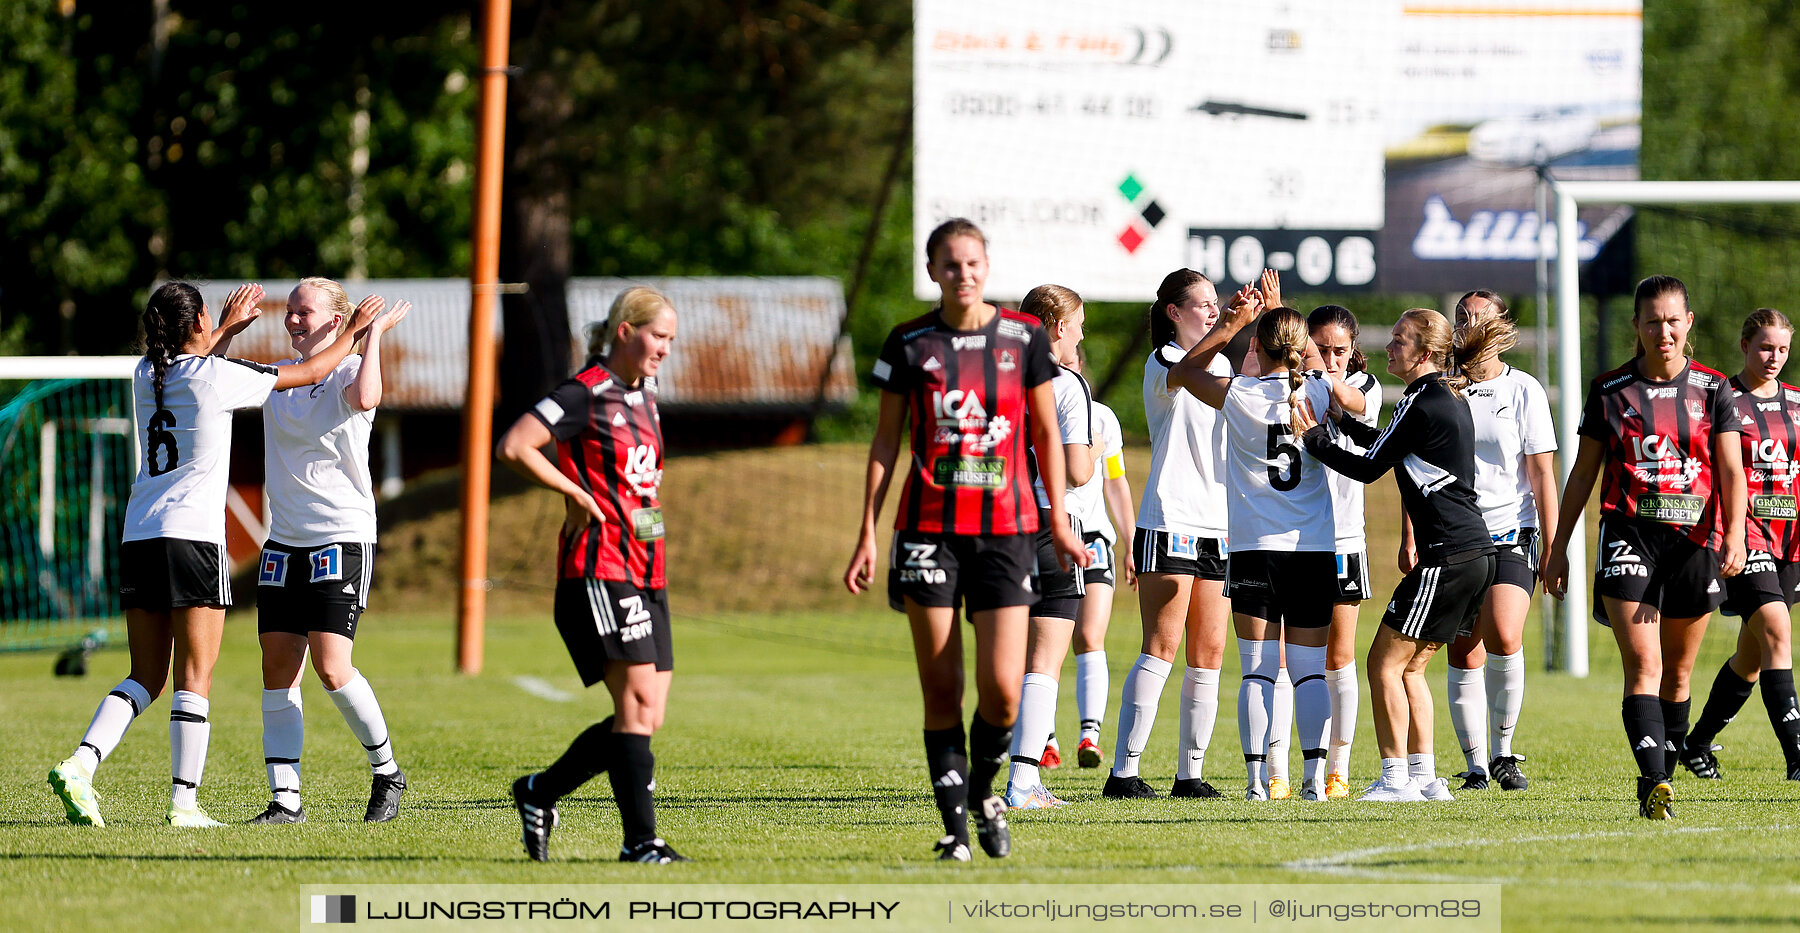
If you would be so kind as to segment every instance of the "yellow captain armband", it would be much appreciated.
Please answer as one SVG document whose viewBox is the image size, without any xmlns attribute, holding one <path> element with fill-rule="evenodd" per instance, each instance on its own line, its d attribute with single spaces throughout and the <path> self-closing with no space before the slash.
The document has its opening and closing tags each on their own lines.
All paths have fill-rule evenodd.
<svg viewBox="0 0 1800 933">
<path fill-rule="evenodd" d="M 1104 457 L 1105 478 L 1114 479 L 1124 476 L 1125 470 L 1122 452 Z"/>
</svg>

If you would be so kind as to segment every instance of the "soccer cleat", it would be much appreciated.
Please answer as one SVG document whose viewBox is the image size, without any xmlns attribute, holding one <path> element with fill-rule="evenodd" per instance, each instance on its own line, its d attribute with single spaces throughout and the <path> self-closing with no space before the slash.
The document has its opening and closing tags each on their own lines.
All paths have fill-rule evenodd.
<svg viewBox="0 0 1800 933">
<path fill-rule="evenodd" d="M 1288 781 L 1284 778 L 1271 778 L 1268 787 L 1267 800 L 1282 800 L 1292 798 L 1292 792 Z"/>
<path fill-rule="evenodd" d="M 1431 801 L 1453 801 L 1454 797 L 1445 778 L 1435 778 L 1417 787 L 1424 800 Z"/>
<path fill-rule="evenodd" d="M 1300 800 L 1308 802 L 1317 802 L 1325 800 L 1328 792 L 1321 789 L 1315 782 L 1303 782 L 1302 790 L 1299 796 Z"/>
<path fill-rule="evenodd" d="M 1109 775 L 1103 789 L 1103 796 L 1115 799 L 1149 799 L 1159 796 L 1140 776 L 1122 777 L 1115 775 Z"/>
<path fill-rule="evenodd" d="M 384 822 L 392 820 L 398 815 L 400 799 L 407 786 L 404 772 L 397 771 L 391 775 L 373 774 L 370 796 L 364 818 L 366 822 Z"/>
<path fill-rule="evenodd" d="M 1795 763 L 1789 767 L 1786 778 L 1786 780 L 1793 781 L 1800 781 L 1800 763 Z"/>
<path fill-rule="evenodd" d="M 1102 760 L 1102 752 L 1095 739 L 1090 737 L 1082 737 L 1077 749 L 1077 762 L 1079 767 L 1085 769 L 1099 768 Z"/>
<path fill-rule="evenodd" d="M 292 809 L 287 808 L 277 802 L 271 801 L 263 812 L 247 821 L 248 825 L 275 825 L 304 823 L 306 819 L 303 806 Z"/>
<path fill-rule="evenodd" d="M 1682 764 L 1698 778 L 1710 780 L 1723 780 L 1717 761 L 1710 746 L 1684 746 L 1679 757 Z"/>
<path fill-rule="evenodd" d="M 1325 786 L 1325 798 L 1330 799 L 1340 799 L 1349 797 L 1350 791 L 1346 775 L 1339 773 L 1332 773 L 1327 775 Z"/>
<path fill-rule="evenodd" d="M 548 844 L 551 832 L 558 823 L 558 814 L 553 804 L 547 806 L 532 796 L 531 779 L 535 775 L 527 775 L 516 780 L 512 786 L 512 796 L 522 822 L 522 842 L 526 853 L 531 859 L 542 862 L 548 860 Z"/>
<path fill-rule="evenodd" d="M 1490 772 L 1503 790 L 1511 791 L 1528 789 L 1529 782 L 1520 769 L 1518 764 L 1525 760 L 1523 756 L 1497 756 L 1490 764 Z"/>
<path fill-rule="evenodd" d="M 1467 771 L 1455 774 L 1454 777 L 1462 779 L 1464 783 L 1457 789 L 1464 790 L 1484 790 L 1489 788 L 1490 783 L 1488 773 L 1480 767 L 1474 767 Z"/>
<path fill-rule="evenodd" d="M 1039 769 L 1056 769 L 1062 765 L 1062 760 L 1058 749 L 1053 745 L 1046 745 L 1040 758 Z"/>
<path fill-rule="evenodd" d="M 1041 784 L 1025 788 L 1017 788 L 1009 783 L 1005 796 L 1006 807 L 1011 810 L 1028 810 L 1051 809 L 1063 806 L 1066 802 L 1056 797 Z"/>
<path fill-rule="evenodd" d="M 934 846 L 934 850 L 939 852 L 937 860 L 942 861 L 969 862 L 973 859 L 967 842 L 954 836 L 947 835 L 941 838 Z"/>
<path fill-rule="evenodd" d="M 1270 798 L 1268 790 L 1257 784 L 1252 783 L 1247 786 L 1245 792 L 1245 800 L 1248 802 L 1267 802 Z"/>
<path fill-rule="evenodd" d="M 692 861 L 681 855 L 660 838 L 655 838 L 634 846 L 622 848 L 619 858 L 620 862 L 662 865 Z"/>
<path fill-rule="evenodd" d="M 172 805 L 164 821 L 169 825 L 178 828 L 210 828 L 221 827 L 226 825 L 213 819 L 197 805 L 189 807 L 177 807 Z"/>
<path fill-rule="evenodd" d="M 90 774 L 84 771 L 77 760 L 72 757 L 63 761 L 50 771 L 47 780 L 53 791 L 64 805 L 67 819 L 72 825 L 105 826 L 97 805 L 99 795 L 92 787 Z"/>
<path fill-rule="evenodd" d="M 1426 799 L 1422 791 L 1409 780 L 1400 784 L 1390 784 L 1378 779 L 1365 790 L 1358 800 L 1372 802 L 1420 802 Z"/>
<path fill-rule="evenodd" d="M 1640 803 L 1640 816 L 1653 820 L 1674 820 L 1672 805 L 1672 786 L 1666 781 L 1660 781 L 1654 785 Z"/>
<path fill-rule="evenodd" d="M 1010 854 L 1010 835 L 1005 817 L 1006 803 L 997 796 L 990 796 L 981 801 L 971 814 L 976 827 L 977 841 L 985 853 L 991 858 L 1004 858 Z"/>
<path fill-rule="evenodd" d="M 1207 782 L 1198 778 L 1182 779 L 1178 778 L 1173 784 L 1170 797 L 1187 798 L 1218 799 L 1224 796 Z"/>
</svg>

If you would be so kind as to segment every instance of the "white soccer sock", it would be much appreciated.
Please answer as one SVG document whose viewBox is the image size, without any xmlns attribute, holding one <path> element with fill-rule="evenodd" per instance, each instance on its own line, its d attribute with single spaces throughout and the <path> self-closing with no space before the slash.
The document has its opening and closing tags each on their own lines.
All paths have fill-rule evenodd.
<svg viewBox="0 0 1800 933">
<path fill-rule="evenodd" d="M 388 732 L 379 704 L 370 685 L 360 672 L 353 669 L 351 680 L 338 690 L 326 691 L 365 750 L 372 769 L 376 774 L 395 774 L 399 769 L 395 763 Z"/>
<path fill-rule="evenodd" d="M 174 693 L 170 721 L 172 780 L 172 806 L 180 808 L 196 807 L 196 791 L 202 779 L 210 733 L 210 724 L 207 718 L 210 707 L 208 699 L 194 692 L 179 690 Z"/>
<path fill-rule="evenodd" d="M 1252 785 L 1256 787 L 1261 769 L 1254 766 L 1266 760 L 1269 741 L 1274 685 L 1280 662 L 1280 643 L 1272 640 L 1255 640 L 1240 638 L 1238 644 L 1242 674 L 1238 696 L 1237 711 L 1241 745 Z"/>
<path fill-rule="evenodd" d="M 1287 648 L 1288 671 L 1295 681 L 1292 690 L 1293 717 L 1298 721 L 1298 733 L 1303 754 L 1303 781 L 1322 790 L 1331 711 L 1331 693 L 1327 685 L 1325 666 L 1327 649 L 1323 646 L 1309 647 L 1289 644 Z"/>
<path fill-rule="evenodd" d="M 1353 659 L 1342 668 L 1326 671 L 1326 680 L 1332 704 L 1332 716 L 1330 730 L 1330 748 L 1327 759 L 1327 772 L 1348 775 L 1348 766 L 1356 731 L 1360 690 L 1356 664 Z"/>
<path fill-rule="evenodd" d="M 1035 761 L 1041 755 L 1053 726 L 1055 706 L 1057 701 L 1058 683 L 1052 675 L 1041 673 L 1026 673 L 1023 678 L 1017 718 L 1013 732 L 1012 761 L 1008 784 L 1022 790 L 1037 786 L 1041 781 L 1038 766 L 1018 759 L 1025 758 Z"/>
<path fill-rule="evenodd" d="M 1414 753 L 1408 755 L 1406 761 L 1408 773 L 1413 783 L 1421 787 L 1435 780 L 1435 759 L 1433 753 Z"/>
<path fill-rule="evenodd" d="M 1486 722 L 1487 704 L 1483 672 L 1479 669 L 1464 669 L 1451 665 L 1448 669 L 1448 702 L 1451 720 L 1468 768 L 1486 770 L 1488 763 L 1486 748 Z"/>
<path fill-rule="evenodd" d="M 262 691 L 263 743 L 265 766 L 273 801 L 291 810 L 298 809 L 300 805 L 300 762 L 304 738 L 304 721 L 301 690 L 296 686 L 282 689 L 266 689 Z"/>
<path fill-rule="evenodd" d="M 86 770 L 91 777 L 99 765 L 119 743 L 137 716 L 150 706 L 152 699 L 145 688 L 134 680 L 126 678 L 102 699 L 86 732 L 73 756 Z"/>
<path fill-rule="evenodd" d="M 1408 761 L 1403 758 L 1381 758 L 1381 782 L 1391 787 L 1403 787 L 1411 783 Z"/>
<path fill-rule="evenodd" d="M 1159 704 L 1161 691 L 1172 668 L 1171 662 L 1141 653 L 1123 681 L 1118 735 L 1116 739 L 1113 774 L 1119 777 L 1132 777 L 1138 775 L 1138 763 L 1151 731 Z"/>
<path fill-rule="evenodd" d="M 1278 671 L 1273 688 L 1267 752 L 1268 776 L 1270 780 L 1279 779 L 1286 781 L 1288 776 L 1289 737 L 1293 730 L 1294 716 L 1294 685 L 1287 668 L 1283 667 Z"/>
<path fill-rule="evenodd" d="M 1488 654 L 1485 671 L 1489 707 L 1490 751 L 1494 757 L 1513 756 L 1512 740 L 1522 706 L 1525 671 L 1523 650 L 1510 655 Z"/>
<path fill-rule="evenodd" d="M 1179 742 L 1177 772 L 1177 779 L 1202 779 L 1204 775 L 1204 758 L 1216 725 L 1220 676 L 1221 670 L 1191 667 L 1186 667 L 1184 676 L 1181 713 L 1179 719 Z"/>
<path fill-rule="evenodd" d="M 1082 736 L 1098 738 L 1099 728 L 1104 719 L 1109 682 L 1106 654 L 1104 650 L 1091 651 L 1075 655 L 1076 667 L 1078 715 L 1082 725 Z"/>
</svg>

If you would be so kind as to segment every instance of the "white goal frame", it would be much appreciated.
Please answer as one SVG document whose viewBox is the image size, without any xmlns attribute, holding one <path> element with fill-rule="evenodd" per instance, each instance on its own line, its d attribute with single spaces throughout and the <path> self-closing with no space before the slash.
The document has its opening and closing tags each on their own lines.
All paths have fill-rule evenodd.
<svg viewBox="0 0 1800 933">
<path fill-rule="evenodd" d="M 1585 385 L 1581 377 L 1581 336 L 1577 212 L 1579 203 L 1628 205 L 1800 203 L 1800 181 L 1554 181 L 1550 182 L 1557 199 L 1556 250 L 1556 308 L 1558 332 L 1557 382 L 1560 390 L 1558 436 L 1564 484 L 1580 440 L 1576 433 L 1584 400 Z M 1589 671 L 1586 635 L 1590 613 L 1584 519 L 1579 518 L 1568 544 L 1569 577 L 1561 609 L 1562 669 L 1576 677 L 1586 677 Z"/>
</svg>

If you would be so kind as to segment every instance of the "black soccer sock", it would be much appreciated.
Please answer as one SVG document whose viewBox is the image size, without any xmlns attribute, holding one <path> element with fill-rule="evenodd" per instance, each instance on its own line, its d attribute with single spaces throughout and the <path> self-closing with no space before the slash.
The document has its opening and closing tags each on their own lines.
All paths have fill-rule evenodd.
<svg viewBox="0 0 1800 933">
<path fill-rule="evenodd" d="M 1630 695 L 1623 698 L 1622 714 L 1628 741 L 1643 778 L 1659 781 L 1668 779 L 1667 763 L 1665 759 L 1665 733 L 1661 701 L 1655 695 Z"/>
<path fill-rule="evenodd" d="M 1688 733 L 1688 741 L 1698 747 L 1709 749 L 1719 732 L 1732 721 L 1747 701 L 1755 687 L 1754 683 L 1744 680 L 1733 670 L 1728 660 L 1720 669 L 1711 687 L 1699 718 Z"/>
<path fill-rule="evenodd" d="M 1688 736 L 1691 707 L 1691 700 L 1673 701 L 1659 699 L 1664 726 L 1664 763 L 1663 770 L 1666 776 L 1672 776 L 1677 773 L 1684 744 Z"/>
<path fill-rule="evenodd" d="M 656 838 L 656 824 L 653 795 L 654 785 L 654 756 L 651 750 L 651 735 L 612 733 L 612 757 L 609 778 L 621 816 L 624 847 L 629 848 Z"/>
<path fill-rule="evenodd" d="M 969 763 L 965 748 L 965 731 L 959 722 L 951 728 L 939 730 L 925 730 L 923 734 L 929 774 L 936 803 L 943 821 L 945 834 L 964 842 L 968 840 L 967 812 Z"/>
<path fill-rule="evenodd" d="M 993 795 L 993 782 L 1001 767 L 1007 760 L 1013 732 L 1012 727 L 1000 727 L 989 724 L 978 711 L 973 714 L 969 734 L 969 774 L 968 799 L 979 802 Z"/>
<path fill-rule="evenodd" d="M 577 737 L 559 759 L 535 777 L 531 784 L 532 791 L 541 800 L 552 803 L 573 792 L 599 773 L 606 771 L 609 759 L 613 717 L 609 717 L 587 729 Z"/>
<path fill-rule="evenodd" d="M 1800 704 L 1796 698 L 1796 689 L 1792 669 L 1762 671 L 1760 676 L 1762 698 L 1781 746 L 1785 761 L 1790 772 L 1800 763 Z"/>
</svg>

